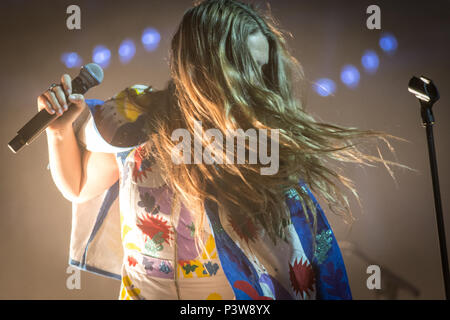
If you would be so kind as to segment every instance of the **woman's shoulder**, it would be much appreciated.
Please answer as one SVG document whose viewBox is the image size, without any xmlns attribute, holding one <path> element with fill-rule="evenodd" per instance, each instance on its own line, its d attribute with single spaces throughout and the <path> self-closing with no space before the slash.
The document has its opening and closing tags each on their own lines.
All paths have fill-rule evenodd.
<svg viewBox="0 0 450 320">
<path fill-rule="evenodd" d="M 171 102 L 169 91 L 167 88 L 163 90 L 156 90 L 152 86 L 141 84 L 134 84 L 121 90 L 105 101 L 94 99 L 86 100 L 90 114 L 91 130 L 105 142 L 117 150 L 126 150 L 138 146 L 147 142 L 151 133 L 154 124 L 163 117 L 169 119 L 171 115 L 172 110 L 170 110 Z"/>
<path fill-rule="evenodd" d="M 170 109 L 173 102 L 173 90 L 172 83 L 170 80 L 165 89 L 156 89 L 152 86 L 143 84 L 135 84 L 125 88 L 113 96 L 107 103 L 114 107 L 120 112 L 129 116 L 132 120 L 142 114 L 150 118 L 154 115 L 162 116 L 163 115 L 170 116 Z"/>
<path fill-rule="evenodd" d="M 114 101 L 126 100 L 133 99 L 144 99 L 150 97 L 156 91 L 151 85 L 139 84 L 133 84 L 135 85 L 128 86 L 118 92 L 112 96 L 109 100 Z"/>
<path fill-rule="evenodd" d="M 143 98 L 148 97 L 153 90 L 151 86 L 140 84 L 136 84 L 127 87 L 118 92 L 105 101 L 96 99 L 87 99 L 86 101 L 89 111 L 89 116 L 86 123 L 83 137 L 86 142 L 91 142 L 89 146 L 97 150 L 114 150 L 119 153 L 122 150 L 129 150 L 147 141 L 148 139 L 148 133 L 146 129 L 146 107 L 143 103 Z M 100 145 L 109 146 L 109 148 L 99 148 Z"/>
</svg>

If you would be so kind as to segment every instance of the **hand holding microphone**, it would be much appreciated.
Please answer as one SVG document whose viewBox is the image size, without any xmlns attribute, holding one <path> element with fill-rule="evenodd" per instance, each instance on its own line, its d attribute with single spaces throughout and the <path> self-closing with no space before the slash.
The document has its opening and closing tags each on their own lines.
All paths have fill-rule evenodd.
<svg viewBox="0 0 450 320">
<path fill-rule="evenodd" d="M 39 96 L 37 100 L 38 107 L 38 111 L 45 109 L 48 113 L 52 115 L 56 114 L 56 119 L 47 126 L 46 130 L 55 131 L 63 129 L 71 125 L 83 110 L 86 105 L 82 94 L 72 94 L 72 82 L 71 78 L 68 74 L 64 74 L 61 78 L 61 84 L 52 84 L 49 89 Z M 67 105 L 71 104 L 70 109 Z"/>
<path fill-rule="evenodd" d="M 38 97 L 38 108 L 39 112 L 26 124 L 17 132 L 17 136 L 10 141 L 8 145 L 15 154 L 24 146 L 29 144 L 47 128 L 50 130 L 59 130 L 65 128 L 73 122 L 83 110 L 86 105 L 84 101 L 84 94 L 91 88 L 101 83 L 103 79 L 103 69 L 93 62 L 82 67 L 80 73 L 75 79 L 71 80 L 70 76 L 66 74 L 62 76 L 61 84 L 52 84 L 47 91 Z"/>
</svg>

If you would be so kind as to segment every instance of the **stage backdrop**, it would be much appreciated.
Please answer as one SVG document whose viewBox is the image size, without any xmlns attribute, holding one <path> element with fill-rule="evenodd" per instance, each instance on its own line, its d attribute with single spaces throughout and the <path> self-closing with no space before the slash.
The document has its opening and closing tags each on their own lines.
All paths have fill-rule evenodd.
<svg viewBox="0 0 450 320">
<path fill-rule="evenodd" d="M 395 170 L 397 185 L 383 167 L 371 168 L 345 167 L 345 172 L 354 179 L 362 200 L 363 211 L 352 201 L 356 220 L 351 229 L 324 207 L 341 247 L 352 247 L 358 250 L 343 250 L 354 299 L 375 299 L 380 291 L 367 289 L 367 267 L 372 263 L 380 266 L 384 289 L 390 284 L 396 285 L 389 276 L 389 271 L 418 290 L 417 294 L 401 288 L 390 297 L 406 299 L 427 299 L 444 298 L 430 175 L 424 130 L 421 126 L 418 102 L 406 89 L 412 75 L 425 75 L 434 80 L 441 93 L 441 99 L 435 106 L 435 134 L 445 221 L 449 230 L 450 158 L 448 140 L 450 136 L 450 90 L 449 69 L 450 31 L 448 17 L 449 1 L 437 0 L 426 3 L 422 1 L 375 1 L 381 10 L 381 29 L 369 30 L 366 25 L 368 1 L 277 1 L 268 2 L 281 27 L 293 34 L 288 43 L 303 66 L 308 82 L 307 108 L 317 117 L 338 124 L 385 131 L 406 139 L 410 143 L 394 143 L 398 160 L 418 171 Z M 99 46 L 95 59 L 106 64 L 104 83 L 87 94 L 88 98 L 106 99 L 127 86 L 138 83 L 162 88 L 168 79 L 168 53 L 171 37 L 185 10 L 191 5 L 191 1 L 34 1 L 2 0 L 0 6 L 0 97 L 1 101 L 0 134 L 1 175 L 0 210 L 0 299 L 117 299 L 120 282 L 81 272 L 81 289 L 69 290 L 66 285 L 71 215 L 71 204 L 58 192 L 47 169 L 48 158 L 45 135 L 15 156 L 6 145 L 16 132 L 36 111 L 36 97 L 53 82 L 58 82 L 62 73 L 78 74 L 78 64 L 92 62 L 94 48 Z M 66 25 L 67 7 L 75 3 L 81 8 L 81 30 L 69 30 Z M 122 63 L 117 50 L 125 39 L 131 39 L 136 46 L 124 46 L 121 51 L 129 63 Z M 320 88 L 329 90 L 324 92 L 313 87 L 313 82 L 324 79 Z M 371 51 L 364 61 L 369 71 L 364 68 L 361 60 L 367 49 Z M 344 75 L 345 84 L 341 78 L 341 70 L 348 65 L 352 65 Z M 150 27 L 144 38 L 148 51 L 142 42 L 143 31 Z M 254 1 L 264 8 L 267 2 Z"/>
</svg>

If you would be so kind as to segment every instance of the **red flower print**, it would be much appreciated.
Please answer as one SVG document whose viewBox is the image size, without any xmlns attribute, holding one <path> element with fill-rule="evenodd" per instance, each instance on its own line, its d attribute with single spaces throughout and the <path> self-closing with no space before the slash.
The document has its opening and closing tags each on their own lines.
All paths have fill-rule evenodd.
<svg viewBox="0 0 450 320">
<path fill-rule="evenodd" d="M 144 179 L 142 178 L 147 178 L 147 172 L 151 172 L 152 170 L 151 166 L 154 162 L 149 157 L 143 158 L 141 153 L 143 152 L 143 147 L 139 147 L 135 150 L 134 157 L 134 164 L 132 176 L 134 181 L 140 182 Z"/>
<path fill-rule="evenodd" d="M 309 296 L 308 290 L 313 293 L 314 289 L 314 285 L 315 281 L 314 274 L 312 267 L 307 260 L 303 261 L 301 257 L 298 263 L 296 259 L 293 266 L 289 262 L 289 267 L 290 279 L 291 285 L 297 294 L 299 294 L 303 297 L 305 292 Z"/>
<path fill-rule="evenodd" d="M 185 265 L 190 263 L 190 260 L 183 260 L 179 259 L 178 262 L 178 264 L 182 267 Z"/>
<path fill-rule="evenodd" d="M 128 262 L 129 266 L 136 266 L 137 262 L 138 262 L 134 257 L 128 256 Z"/>
<path fill-rule="evenodd" d="M 147 213 L 143 220 L 139 219 L 139 224 L 137 225 L 145 235 L 147 235 L 151 240 L 157 234 L 167 243 L 169 244 L 169 240 L 173 240 L 171 236 L 175 233 L 171 229 L 170 225 L 160 217 L 158 215 L 154 215 Z"/>
</svg>

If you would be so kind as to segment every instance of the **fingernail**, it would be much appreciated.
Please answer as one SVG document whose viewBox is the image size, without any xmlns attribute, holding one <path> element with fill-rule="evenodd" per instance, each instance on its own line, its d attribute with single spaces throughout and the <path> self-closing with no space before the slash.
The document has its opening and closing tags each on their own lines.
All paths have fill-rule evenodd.
<svg viewBox="0 0 450 320">
<path fill-rule="evenodd" d="M 68 99 L 69 98 L 70 99 L 76 99 L 74 95 L 73 94 L 69 95 Z"/>
<path fill-rule="evenodd" d="M 64 110 L 67 111 L 68 109 L 68 107 L 66 103 L 64 106 Z"/>
</svg>

